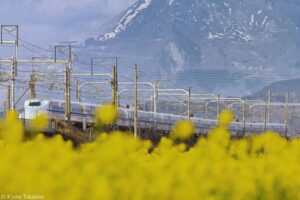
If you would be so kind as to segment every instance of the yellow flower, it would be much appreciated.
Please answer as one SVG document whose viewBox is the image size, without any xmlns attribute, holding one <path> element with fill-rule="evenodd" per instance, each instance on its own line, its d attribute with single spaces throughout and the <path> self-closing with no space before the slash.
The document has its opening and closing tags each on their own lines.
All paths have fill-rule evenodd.
<svg viewBox="0 0 300 200">
<path fill-rule="evenodd" d="M 22 141 L 24 133 L 23 126 L 23 125 L 18 119 L 18 113 L 15 111 L 9 111 L 4 122 L 4 123 L 1 128 L 3 129 L 0 133 L 0 138 L 1 138 L 5 139 L 3 140 L 9 143 L 14 142 L 18 142 Z"/>
<path fill-rule="evenodd" d="M 49 138 L 40 135 L 30 140 L 22 140 L 23 132 L 22 122 L 18 121 L 16 112 L 10 112 L 0 125 L 0 194 L 5 198 L 68 199 L 300 199 L 300 180 L 296 174 L 300 174 L 300 140 L 296 139 L 289 141 L 271 132 L 242 139 L 232 139 L 227 129 L 233 115 L 227 111 L 222 113 L 220 125 L 209 133 L 208 137 L 203 137 L 193 146 L 175 142 L 169 138 L 164 137 L 152 145 L 150 141 L 137 140 L 130 134 L 118 131 L 108 134 L 100 134 L 96 141 L 73 148 L 71 141 L 66 141 L 60 136 Z M 194 132 L 194 125 L 189 122 L 181 121 L 176 124 L 172 133 L 172 137 L 181 140 L 189 138 Z M 107 113 L 115 109 L 109 106 L 103 108 L 109 110 L 100 118 L 104 124 L 102 117 L 109 123 L 114 120 L 107 120 Z M 42 124 L 47 121 L 45 116 L 37 119 L 34 123 Z"/>
<path fill-rule="evenodd" d="M 190 138 L 195 132 L 194 126 L 193 123 L 192 123 L 188 121 L 180 121 L 175 124 L 175 125 L 172 132 L 171 133 L 172 138 L 182 140 L 186 140 Z"/>
<path fill-rule="evenodd" d="M 230 110 L 225 110 L 221 112 L 219 121 L 219 125 L 225 127 L 229 126 L 232 121 L 233 121 L 234 117 L 234 115 L 232 111 Z"/>
<path fill-rule="evenodd" d="M 97 109 L 96 114 L 97 121 L 98 123 L 107 125 L 112 124 L 117 120 L 118 115 L 117 108 L 112 104 L 106 104 L 101 106 Z"/>
<path fill-rule="evenodd" d="M 36 131 L 42 131 L 49 126 L 48 125 L 49 120 L 47 115 L 45 114 L 38 114 L 40 115 L 36 115 L 38 116 L 30 122 L 30 127 Z"/>
</svg>

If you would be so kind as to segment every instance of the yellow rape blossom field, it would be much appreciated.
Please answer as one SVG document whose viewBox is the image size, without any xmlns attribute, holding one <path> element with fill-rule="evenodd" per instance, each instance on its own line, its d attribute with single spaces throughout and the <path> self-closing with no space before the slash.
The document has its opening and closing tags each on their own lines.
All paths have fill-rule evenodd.
<svg viewBox="0 0 300 200">
<path fill-rule="evenodd" d="M 100 134 L 97 140 L 91 143 L 81 145 L 78 149 L 73 149 L 71 141 L 64 141 L 60 135 L 49 139 L 39 134 L 32 140 L 23 140 L 23 124 L 17 120 L 17 113 L 11 112 L 0 126 L 0 199 L 8 199 L 14 197 L 45 199 L 69 199 L 73 200 L 80 199 L 146 199 L 176 199 L 180 200 L 191 199 L 205 199 L 209 200 L 218 199 L 255 199 L 264 200 L 289 199 L 294 200 L 300 198 L 300 140 L 288 141 L 273 133 L 267 133 L 237 140 L 231 139 L 227 127 L 233 118 L 231 111 L 224 111 L 220 117 L 220 125 L 211 131 L 207 138 L 200 138 L 194 147 L 187 148 L 183 141 L 193 134 L 193 125 L 188 122 L 180 122 L 175 126 L 170 138 L 163 138 L 154 149 L 150 141 L 144 141 L 133 138 L 131 134 L 116 132 L 108 134 Z M 108 118 L 101 110 L 98 121 L 109 124 L 116 114 L 113 107 L 105 107 L 104 111 L 109 113 Z M 37 125 L 38 130 L 45 120 L 44 116 L 32 123 Z"/>
</svg>

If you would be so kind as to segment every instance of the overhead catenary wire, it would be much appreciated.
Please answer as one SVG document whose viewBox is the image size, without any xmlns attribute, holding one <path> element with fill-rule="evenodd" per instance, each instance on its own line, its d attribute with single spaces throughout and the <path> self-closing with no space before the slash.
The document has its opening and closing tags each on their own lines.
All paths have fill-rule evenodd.
<svg viewBox="0 0 300 200">
<path fill-rule="evenodd" d="M 263 75 L 259 74 L 254 76 L 253 78 L 253 74 L 249 73 L 228 74 L 221 74 L 214 72 L 209 72 L 191 73 L 189 74 L 184 73 L 184 74 L 176 72 L 171 72 L 167 74 L 179 80 L 194 79 L 198 79 L 204 81 L 213 81 L 221 83 L 225 83 L 229 81 L 238 83 L 240 82 L 244 82 L 243 78 L 247 80 L 254 80 L 263 79 L 265 83 L 266 82 L 271 82 L 275 81 L 272 79 L 277 78 L 283 80 L 285 79 L 281 77 L 290 78 L 299 78 L 299 76 L 292 74 L 271 75 L 265 74 L 267 75 Z M 149 78 L 147 77 L 156 78 L 160 78 L 165 77 L 168 75 L 163 75 L 160 73 L 154 73 L 148 70 L 146 72 L 144 71 L 138 71 L 140 79 L 141 78 Z M 54 51 L 44 48 L 26 41 L 20 38 L 21 44 L 21 46 L 25 46 L 22 44 L 26 44 L 31 46 L 42 51 L 49 53 L 53 53 Z M 73 62 L 80 64 L 82 64 L 86 66 L 90 66 L 90 63 L 87 63 L 78 59 L 77 59 Z M 126 63 L 122 60 L 120 62 L 125 66 L 123 67 L 129 69 L 132 67 Z M 130 80 L 130 78 L 126 76 L 123 75 L 119 75 L 122 77 L 126 79 Z M 142 64 L 140 68 L 147 68 L 147 66 Z M 39 53 L 39 55 L 43 56 L 47 56 L 44 54 Z M 102 68 L 107 71 L 109 71 L 106 67 Z M 23 47 L 28 49 L 28 47 Z M 153 67 L 151 66 L 150 70 Z M 188 74 L 188 78 L 187 77 Z"/>
</svg>

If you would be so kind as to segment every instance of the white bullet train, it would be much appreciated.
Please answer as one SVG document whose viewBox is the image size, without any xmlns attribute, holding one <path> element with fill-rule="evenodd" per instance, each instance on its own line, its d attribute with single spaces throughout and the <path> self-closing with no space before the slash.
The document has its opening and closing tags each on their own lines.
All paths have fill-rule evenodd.
<svg viewBox="0 0 300 200">
<path fill-rule="evenodd" d="M 27 99 L 24 104 L 24 108 L 19 117 L 25 120 L 30 120 L 35 118 L 38 114 L 44 113 L 48 115 L 50 119 L 64 119 L 65 102 L 60 100 L 40 99 Z M 142 111 L 138 110 L 138 126 L 146 128 L 153 128 L 160 130 L 168 131 L 172 130 L 172 126 L 178 121 L 183 120 L 188 120 L 188 116 L 184 116 L 162 113 L 156 113 L 148 111 Z M 84 121 L 88 123 L 94 122 L 95 118 L 95 110 L 99 105 L 77 102 L 71 102 L 71 121 L 81 123 Z M 132 127 L 133 125 L 134 112 L 132 108 L 123 108 L 119 107 L 118 109 L 119 117 L 116 125 L 127 127 Z M 195 124 L 196 130 L 200 132 L 209 130 L 213 128 L 217 125 L 217 120 L 199 118 L 195 117 L 191 117 L 191 121 Z M 252 132 L 259 133 L 264 131 L 265 127 L 264 123 L 245 123 L 245 131 L 252 133 Z M 285 133 L 285 123 L 268 123 L 265 129 L 275 131 L 279 133 Z M 244 126 L 242 122 L 233 122 L 230 127 L 230 130 L 235 133 L 241 132 L 244 130 Z"/>
</svg>

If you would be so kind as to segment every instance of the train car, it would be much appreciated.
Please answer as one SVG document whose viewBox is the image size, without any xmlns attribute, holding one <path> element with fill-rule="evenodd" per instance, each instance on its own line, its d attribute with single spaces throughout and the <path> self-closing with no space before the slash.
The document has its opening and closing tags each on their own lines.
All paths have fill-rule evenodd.
<svg viewBox="0 0 300 200">
<path fill-rule="evenodd" d="M 49 100 L 45 99 L 27 99 L 29 100 L 25 100 L 24 105 L 24 110 L 20 113 L 19 118 L 25 119 L 26 120 L 30 120 L 35 119 L 37 115 L 43 113 L 47 113 L 48 111 L 49 104 Z"/>
<path fill-rule="evenodd" d="M 24 104 L 24 111 L 21 113 L 20 118 L 28 120 L 33 119 L 40 113 L 45 113 L 52 117 L 64 118 L 65 108 L 65 102 L 61 100 L 33 99 L 27 99 Z M 171 130 L 172 126 L 177 122 L 181 120 L 188 120 L 188 116 L 184 116 L 162 113 L 156 113 L 148 111 L 142 111 L 138 110 L 138 126 L 147 127 L 154 127 L 160 130 Z M 79 123 L 84 121 L 93 122 L 95 118 L 95 110 L 99 105 L 77 102 L 71 102 L 71 120 Z M 245 123 L 245 129 L 249 132 L 263 132 L 265 128 L 268 130 L 272 130 L 281 133 L 285 128 L 284 124 L 280 123 L 270 123 L 266 124 L 266 128 L 263 123 Z M 123 108 L 119 107 L 118 109 L 119 117 L 117 123 L 120 125 L 127 126 L 129 127 L 133 125 L 134 117 L 134 113 L 133 109 L 127 108 Z M 189 120 L 194 123 L 196 130 L 209 130 L 213 128 L 217 125 L 217 120 L 213 119 L 206 119 L 193 117 Z M 239 132 L 243 131 L 244 127 L 243 122 L 232 122 L 229 128 L 231 132 Z"/>
<path fill-rule="evenodd" d="M 24 119 L 28 119 L 28 120 L 36 118 L 36 117 L 39 113 L 43 113 L 47 114 L 52 113 L 60 115 L 64 113 L 65 109 L 65 102 L 60 100 L 37 99 L 36 99 L 29 99 L 24 102 L 24 108 L 21 114 L 20 113 L 20 118 Z M 91 111 L 95 108 L 91 109 L 90 106 L 84 105 L 80 105 L 82 104 L 75 102 L 77 103 L 71 103 L 71 113 L 79 115 L 83 114 L 87 114 L 87 112 L 91 113 Z"/>
</svg>

